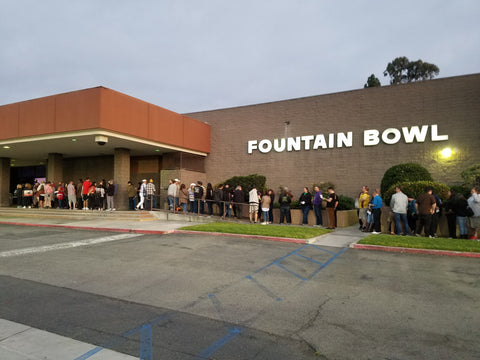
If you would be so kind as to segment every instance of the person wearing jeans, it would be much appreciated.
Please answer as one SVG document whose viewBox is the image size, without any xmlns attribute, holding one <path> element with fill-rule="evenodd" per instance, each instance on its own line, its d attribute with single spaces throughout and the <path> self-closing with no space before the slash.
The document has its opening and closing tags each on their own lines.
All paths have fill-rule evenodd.
<svg viewBox="0 0 480 360">
<path fill-rule="evenodd" d="M 312 206 L 312 196 L 309 191 L 310 190 L 306 187 L 305 187 L 303 192 L 299 199 L 301 205 L 303 216 L 302 226 L 303 225 L 308 225 L 308 214 Z"/>
<path fill-rule="evenodd" d="M 405 235 L 411 235 L 408 224 L 407 214 L 408 202 L 408 197 L 401 190 L 400 186 L 395 187 L 395 193 L 392 197 L 390 203 L 391 208 L 393 212 L 396 226 L 396 234 L 401 236 L 402 232 L 402 222 L 405 229 Z"/>
</svg>

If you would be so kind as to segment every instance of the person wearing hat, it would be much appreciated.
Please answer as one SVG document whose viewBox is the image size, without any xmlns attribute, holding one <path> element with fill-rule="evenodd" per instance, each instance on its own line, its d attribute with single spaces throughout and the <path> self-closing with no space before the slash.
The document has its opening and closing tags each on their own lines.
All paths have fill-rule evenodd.
<svg viewBox="0 0 480 360">
<path fill-rule="evenodd" d="M 146 207 L 147 209 L 151 210 L 156 207 L 155 199 L 155 195 L 156 189 L 152 179 L 150 179 L 148 183 L 147 185 L 146 183 L 146 198 L 147 196 Z"/>
<path fill-rule="evenodd" d="M 179 181 L 179 179 L 174 179 L 176 180 L 169 180 L 169 185 L 167 189 L 167 198 L 168 202 L 169 210 L 174 211 L 175 201 L 176 196 L 177 198 L 177 185 Z"/>
<path fill-rule="evenodd" d="M 136 210 L 140 209 L 143 210 L 144 208 L 143 204 L 144 204 L 146 193 L 146 186 L 147 180 L 145 179 L 143 179 L 139 190 L 140 202 L 137 204 L 136 209 Z"/>
</svg>

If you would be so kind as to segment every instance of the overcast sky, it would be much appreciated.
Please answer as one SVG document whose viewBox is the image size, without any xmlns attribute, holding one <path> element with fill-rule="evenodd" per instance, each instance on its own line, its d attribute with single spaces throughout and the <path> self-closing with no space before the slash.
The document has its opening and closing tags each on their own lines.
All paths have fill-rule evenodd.
<svg viewBox="0 0 480 360">
<path fill-rule="evenodd" d="M 65 92 L 98 86 L 104 86 L 180 113 L 238 106 L 362 88 L 370 74 L 375 74 L 384 86 L 389 84 L 389 78 L 382 76 L 387 63 L 400 56 L 436 64 L 440 69 L 440 78 L 480 72 L 480 0 L 406 0 L 402 1 L 378 0 L 131 0 L 15 0 L 2 2 L 0 17 L 0 105 Z"/>
</svg>

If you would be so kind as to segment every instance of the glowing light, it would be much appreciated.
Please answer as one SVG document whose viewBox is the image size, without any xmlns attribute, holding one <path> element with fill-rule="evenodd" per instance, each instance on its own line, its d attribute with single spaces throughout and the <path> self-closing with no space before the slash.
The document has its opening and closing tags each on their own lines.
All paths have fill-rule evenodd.
<svg viewBox="0 0 480 360">
<path fill-rule="evenodd" d="M 4 145 L 3 148 L 6 149 L 10 149 L 10 146 L 6 145 Z"/>
<path fill-rule="evenodd" d="M 441 152 L 442 157 L 445 158 L 450 158 L 452 156 L 453 152 L 451 148 L 444 148 Z"/>
</svg>

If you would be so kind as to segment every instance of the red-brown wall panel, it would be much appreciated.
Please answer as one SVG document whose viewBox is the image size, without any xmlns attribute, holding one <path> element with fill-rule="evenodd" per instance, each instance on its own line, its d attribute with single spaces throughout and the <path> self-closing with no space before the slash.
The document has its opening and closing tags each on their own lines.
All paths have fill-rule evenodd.
<svg viewBox="0 0 480 360">
<path fill-rule="evenodd" d="M 186 148 L 192 149 L 208 153 L 210 152 L 210 126 L 204 123 L 189 117 L 184 116 L 184 143 Z"/>
<path fill-rule="evenodd" d="M 0 107 L 0 139 L 5 139 L 14 138 L 19 136 L 19 125 L 18 121 L 19 117 L 19 104 L 17 103 L 15 104 L 6 105 Z"/>
<path fill-rule="evenodd" d="M 20 103 L 19 130 L 19 136 L 21 137 L 44 134 L 50 134 L 55 132 L 55 96 L 50 96 L 48 97 L 32 100 Z"/>
<path fill-rule="evenodd" d="M 142 101 L 106 88 L 102 88 L 100 103 L 101 104 L 100 127 L 107 130 L 115 131 L 144 138 L 148 138 L 148 103 Z"/>
<path fill-rule="evenodd" d="M 151 138 L 157 141 L 171 145 L 183 147 L 184 145 L 183 131 L 184 127 L 184 118 L 183 116 L 154 105 L 149 105 L 149 134 Z"/>
<path fill-rule="evenodd" d="M 94 128 L 98 128 L 100 125 L 100 94 L 101 88 L 95 88 L 56 95 L 56 107 L 55 130 L 57 132 L 75 131 Z"/>
</svg>

